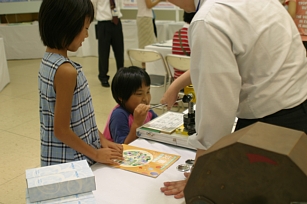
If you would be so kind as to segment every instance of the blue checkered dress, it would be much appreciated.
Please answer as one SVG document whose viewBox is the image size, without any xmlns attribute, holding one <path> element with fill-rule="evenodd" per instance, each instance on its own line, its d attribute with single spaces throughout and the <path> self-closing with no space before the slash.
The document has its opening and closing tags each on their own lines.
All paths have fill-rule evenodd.
<svg viewBox="0 0 307 204">
<path fill-rule="evenodd" d="M 95 119 L 94 111 L 88 83 L 80 65 L 58 54 L 52 53 L 45 53 L 41 63 L 38 79 L 38 83 L 40 100 L 40 106 L 39 110 L 40 114 L 40 126 L 41 148 L 41 166 L 45 166 L 73 161 L 86 159 L 90 165 L 94 163 L 94 161 L 64 144 L 54 136 L 54 112 L 56 99 L 56 95 L 53 86 L 54 78 L 57 68 L 62 64 L 67 62 L 72 64 L 77 70 L 77 84 L 74 92 L 71 110 L 71 116 L 70 127 L 84 142 L 97 149 L 101 147 L 98 130 Z"/>
</svg>

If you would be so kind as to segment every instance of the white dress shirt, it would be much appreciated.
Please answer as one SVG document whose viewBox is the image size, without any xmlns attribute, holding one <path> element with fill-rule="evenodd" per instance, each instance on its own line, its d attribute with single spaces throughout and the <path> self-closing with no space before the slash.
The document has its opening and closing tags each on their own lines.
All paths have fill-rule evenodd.
<svg viewBox="0 0 307 204">
<path fill-rule="evenodd" d="M 112 20 L 112 15 L 110 5 L 110 0 L 91 0 L 93 4 L 95 13 L 95 19 L 98 21 L 105 21 Z M 120 0 L 114 0 L 116 7 L 118 11 L 118 17 L 121 18 L 122 16 L 122 14 L 120 10 Z"/>
<path fill-rule="evenodd" d="M 189 42 L 191 50 L 191 78 L 196 94 L 196 134 L 189 137 L 189 144 L 199 149 L 207 149 L 224 136 L 230 134 L 236 116 L 240 118 L 250 119 L 261 118 L 283 109 L 289 109 L 302 103 L 307 97 L 307 62 L 306 53 L 296 26 L 288 13 L 279 1 L 273 0 L 238 0 L 234 1 L 226 0 L 205 0 L 202 4 L 189 27 Z"/>
</svg>

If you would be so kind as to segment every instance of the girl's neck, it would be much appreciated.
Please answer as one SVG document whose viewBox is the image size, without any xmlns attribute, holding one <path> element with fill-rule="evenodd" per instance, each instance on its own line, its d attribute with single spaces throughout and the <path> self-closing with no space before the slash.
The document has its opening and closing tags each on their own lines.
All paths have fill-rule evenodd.
<svg viewBox="0 0 307 204">
<path fill-rule="evenodd" d="M 53 48 L 47 47 L 46 50 L 46 52 L 59 54 L 67 58 L 67 50 L 65 49 L 61 49 L 61 50 Z"/>
</svg>

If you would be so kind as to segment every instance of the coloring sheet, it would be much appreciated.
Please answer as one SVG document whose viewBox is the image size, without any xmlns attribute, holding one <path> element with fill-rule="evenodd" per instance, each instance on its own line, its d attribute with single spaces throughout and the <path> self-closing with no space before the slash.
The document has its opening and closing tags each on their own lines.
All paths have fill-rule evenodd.
<svg viewBox="0 0 307 204">
<path fill-rule="evenodd" d="M 178 155 L 171 154 L 142 148 L 123 144 L 123 153 L 124 161 L 116 160 L 120 165 L 112 165 L 114 167 L 129 171 L 148 176 L 156 178 L 169 167 L 177 161 L 181 157 Z"/>
</svg>

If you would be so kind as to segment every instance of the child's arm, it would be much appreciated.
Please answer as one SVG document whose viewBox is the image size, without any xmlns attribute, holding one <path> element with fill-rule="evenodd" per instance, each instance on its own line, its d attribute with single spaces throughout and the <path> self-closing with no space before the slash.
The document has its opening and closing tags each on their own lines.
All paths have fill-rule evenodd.
<svg viewBox="0 0 307 204">
<path fill-rule="evenodd" d="M 139 104 L 135 109 L 133 114 L 133 118 L 134 118 L 133 122 L 130 128 L 130 131 L 126 138 L 124 142 L 124 144 L 128 144 L 136 139 L 137 139 L 136 133 L 136 129 L 144 124 L 144 122 L 147 116 L 148 110 L 149 112 L 150 107 L 149 105 L 141 104 Z"/>
<path fill-rule="evenodd" d="M 54 133 L 57 138 L 64 143 L 75 150 L 81 153 L 98 162 L 103 163 L 108 163 L 115 164 L 114 159 L 122 159 L 122 154 L 114 149 L 106 148 L 96 149 L 87 144 L 82 140 L 74 133 L 70 127 L 71 111 L 72 102 L 74 90 L 75 90 L 77 73 L 70 63 L 65 63 L 59 67 L 55 75 L 54 80 L 54 87 L 56 94 L 55 112 L 54 119 Z"/>
</svg>

